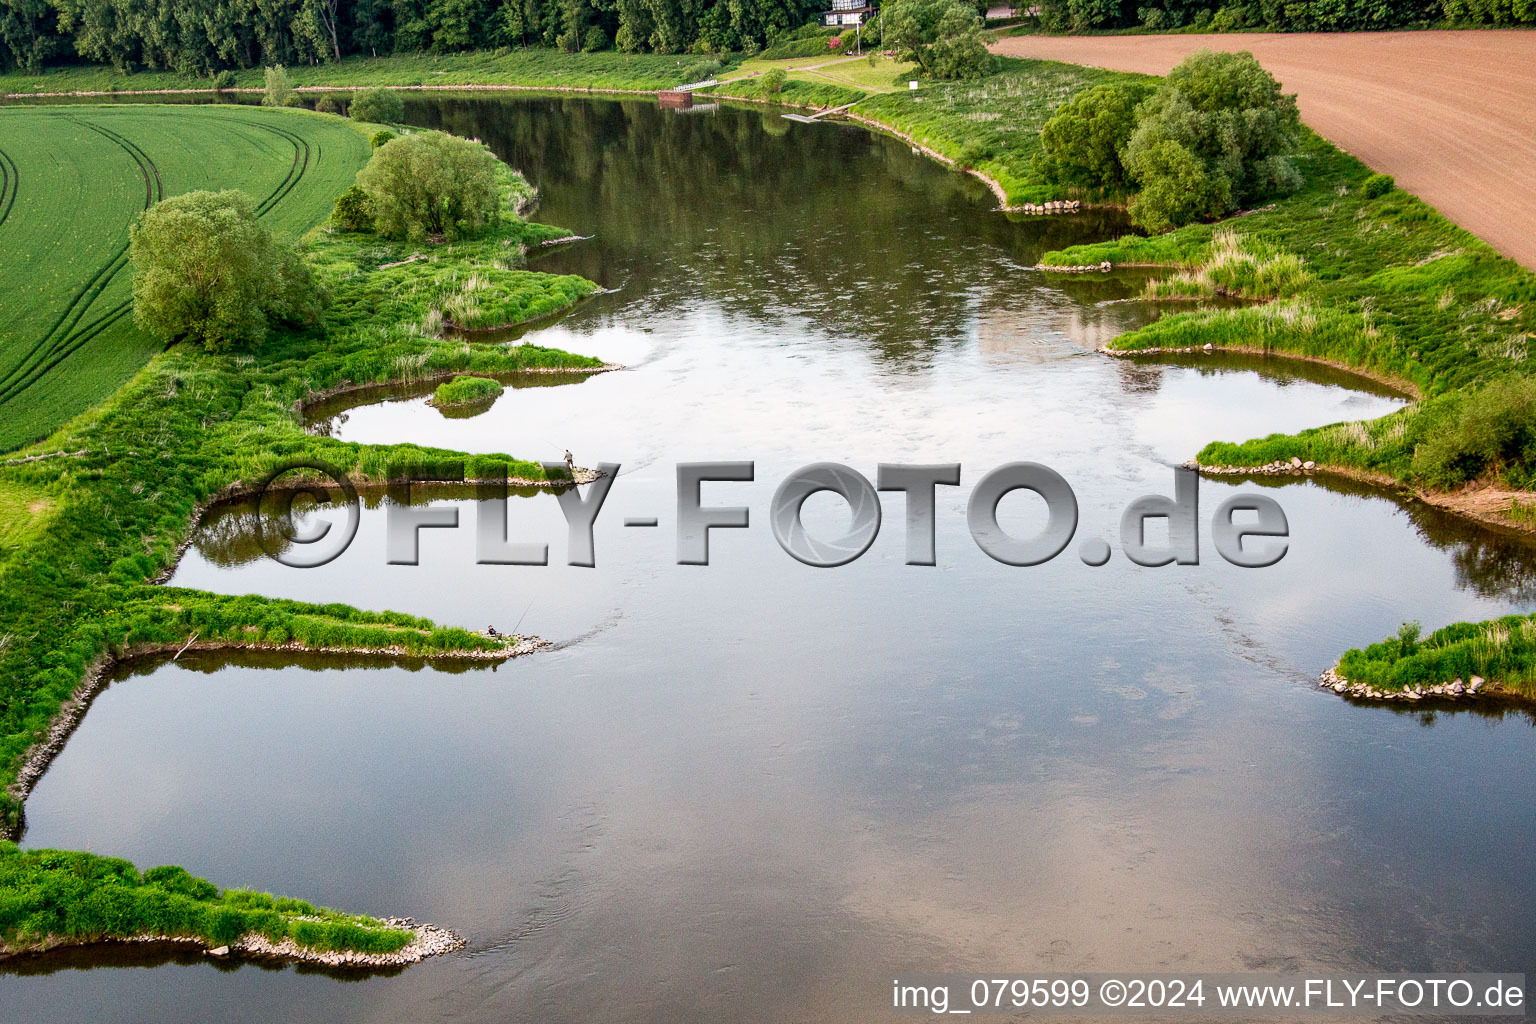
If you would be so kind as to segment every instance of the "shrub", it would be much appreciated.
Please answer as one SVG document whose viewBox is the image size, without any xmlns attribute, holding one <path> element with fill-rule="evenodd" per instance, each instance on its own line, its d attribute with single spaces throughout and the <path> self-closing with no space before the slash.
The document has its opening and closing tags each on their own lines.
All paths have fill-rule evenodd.
<svg viewBox="0 0 1536 1024">
<path fill-rule="evenodd" d="M 647 44 L 645 38 L 628 23 L 621 23 L 615 34 L 615 48 L 621 52 L 630 54 L 645 52 Z"/>
<path fill-rule="evenodd" d="M 992 155 L 990 147 L 977 139 L 970 139 L 962 147 L 955 164 L 957 169 L 972 169 Z"/>
<path fill-rule="evenodd" d="M 1439 428 L 1431 431 L 1417 447 L 1412 464 L 1415 474 L 1435 487 L 1450 488 L 1489 475 L 1500 476 L 1515 488 L 1526 488 L 1536 481 L 1536 378 L 1508 377 L 1473 391 L 1452 395 Z"/>
<path fill-rule="evenodd" d="M 403 102 L 395 92 L 387 89 L 375 87 L 364 90 L 353 97 L 350 107 L 350 115 L 353 120 L 372 123 L 398 124 L 403 118 L 404 114 Z"/>
<path fill-rule="evenodd" d="M 578 52 L 580 48 L 580 37 L 575 28 L 562 33 L 557 37 L 556 44 L 561 51 L 569 54 Z"/>
<path fill-rule="evenodd" d="M 343 113 L 341 105 L 336 98 L 328 95 L 324 95 L 316 100 L 314 108 L 317 112 L 335 114 L 339 114 Z"/>
<path fill-rule="evenodd" d="M 293 88 L 283 65 L 279 64 L 265 68 L 265 84 L 262 105 L 272 107 L 283 107 L 289 105 L 294 96 Z"/>
<path fill-rule="evenodd" d="M 386 237 L 420 240 L 432 235 L 453 238 L 475 234 L 497 218 L 501 196 L 497 158 L 482 144 L 432 130 L 397 138 L 377 149 L 356 180 L 372 201 L 375 229 Z"/>
<path fill-rule="evenodd" d="M 1186 148 L 1170 140 L 1163 140 L 1150 147 L 1135 151 L 1130 157 L 1128 169 L 1133 177 L 1141 183 L 1141 189 L 1131 201 L 1129 210 L 1132 222 L 1153 234 L 1179 225 L 1217 216 L 1226 211 L 1230 204 L 1230 184 L 1225 177 L 1211 175 L 1204 164 Z"/>
<path fill-rule="evenodd" d="M 214 73 L 211 77 L 212 88 L 219 91 L 224 91 L 233 88 L 237 82 L 233 72 L 226 69 Z"/>
<path fill-rule="evenodd" d="M 376 150 L 388 142 L 397 137 L 394 133 L 387 130 L 380 130 L 373 133 L 370 137 L 370 141 L 372 149 Z"/>
<path fill-rule="evenodd" d="M 605 50 L 609 47 L 608 35 L 600 26 L 594 25 L 586 30 L 582 37 L 582 51 L 587 52 L 595 52 Z"/>
<path fill-rule="evenodd" d="M 827 53 L 827 45 L 825 39 L 836 33 L 830 29 L 824 29 L 813 24 L 807 28 L 809 34 L 793 33 L 775 42 L 764 50 L 758 57 L 767 60 L 776 60 L 818 56 Z"/>
<path fill-rule="evenodd" d="M 315 322 L 324 298 L 293 248 L 277 242 L 257 220 L 254 202 L 240 191 L 196 191 L 167 199 L 150 208 L 131 229 L 129 252 L 134 269 L 133 294 L 135 320 L 147 329 L 167 339 L 195 341 L 211 351 L 225 350 L 240 342 L 254 344 L 263 341 L 270 318 L 294 324 Z"/>
<path fill-rule="evenodd" d="M 915 61 L 927 76 L 937 79 L 961 79 L 982 77 L 992 72 L 996 65 L 995 59 L 986 48 L 981 18 L 974 5 L 960 0 L 894 0 L 884 10 L 884 44 L 896 49 L 899 59 Z"/>
<path fill-rule="evenodd" d="M 1214 14 L 1209 27 L 1212 32 L 1227 32 L 1239 30 L 1248 26 L 1247 10 L 1243 7 L 1236 5 L 1229 5 L 1223 7 Z"/>
<path fill-rule="evenodd" d="M 1362 195 L 1369 200 L 1374 200 L 1386 195 L 1395 189 L 1395 181 L 1392 176 L 1378 173 L 1367 178 L 1362 187 Z"/>
<path fill-rule="evenodd" d="M 722 69 L 721 63 L 716 60 L 705 60 L 692 63 L 684 67 L 680 73 L 685 84 L 690 84 L 709 80 L 716 76 Z"/>
<path fill-rule="evenodd" d="M 1057 110 L 1041 129 L 1042 154 L 1039 169 L 1047 179 L 1060 183 L 1098 189 L 1126 189 L 1129 185 L 1129 176 L 1120 157 L 1136 128 L 1136 108 L 1151 90 L 1144 84 L 1096 85 L 1079 93 Z"/>
<path fill-rule="evenodd" d="M 770 97 L 776 97 L 782 92 L 787 76 L 784 70 L 780 68 L 772 68 L 763 74 L 760 81 L 763 94 Z"/>
<path fill-rule="evenodd" d="M 334 203 L 331 221 L 334 226 L 344 231 L 357 232 L 372 231 L 374 224 L 372 201 L 367 192 L 357 185 L 352 185 L 338 196 Z"/>
<path fill-rule="evenodd" d="M 496 380 L 479 376 L 461 375 L 437 387 L 433 395 L 432 404 L 439 407 L 458 406 L 483 402 L 500 395 L 504 387 Z"/>
<path fill-rule="evenodd" d="M 1121 158 L 1144 189 L 1156 187 L 1160 195 L 1143 206 L 1161 211 L 1151 221 L 1173 227 L 1201 216 L 1225 213 L 1244 203 L 1297 189 L 1301 177 L 1287 157 L 1301 128 L 1294 95 L 1281 94 L 1278 82 L 1248 53 L 1227 54 L 1201 50 L 1180 63 L 1140 108 L 1137 126 Z M 1172 193 L 1170 182 L 1148 182 L 1137 170 L 1138 165 L 1147 171 L 1167 173 L 1177 166 L 1183 179 L 1200 187 L 1200 194 L 1180 203 Z M 1198 176 L 1187 166 L 1191 158 L 1200 165 Z M 1187 154 L 1174 159 L 1172 145 Z M 1219 198 L 1220 208 L 1210 207 Z"/>
</svg>

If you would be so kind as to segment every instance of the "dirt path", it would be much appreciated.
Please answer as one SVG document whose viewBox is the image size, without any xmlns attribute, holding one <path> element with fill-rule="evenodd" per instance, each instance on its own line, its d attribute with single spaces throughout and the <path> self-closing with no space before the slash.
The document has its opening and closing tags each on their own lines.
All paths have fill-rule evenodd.
<svg viewBox="0 0 1536 1024">
<path fill-rule="evenodd" d="M 1446 216 L 1530 268 L 1536 269 L 1536 32 L 1513 30 L 1336 34 L 1261 34 L 1088 37 L 1017 37 L 1001 40 L 992 49 L 1008 56 L 1044 58 L 1161 75 L 1196 49 L 1250 50 L 1297 98 L 1306 124 L 1432 204 Z"/>
</svg>

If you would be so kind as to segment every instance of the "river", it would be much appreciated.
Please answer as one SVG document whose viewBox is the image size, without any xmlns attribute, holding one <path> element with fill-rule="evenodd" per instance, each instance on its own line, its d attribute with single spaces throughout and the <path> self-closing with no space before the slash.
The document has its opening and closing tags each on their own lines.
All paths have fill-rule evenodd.
<svg viewBox="0 0 1536 1024">
<path fill-rule="evenodd" d="M 550 566 L 476 566 L 472 501 L 460 499 L 461 528 L 423 531 L 420 566 L 384 564 L 385 502 L 365 508 L 356 542 L 327 567 L 299 571 L 257 556 L 236 512 L 215 515 L 176 571 L 174 584 L 398 609 L 469 627 L 522 628 L 557 646 L 497 667 L 456 671 L 383 662 L 189 656 L 128 671 L 105 690 L 28 802 L 26 845 L 95 850 L 362 912 L 411 915 L 463 931 L 468 951 L 367 980 L 152 952 L 67 954 L 0 976 L 0 1019 L 22 1021 L 498 1021 L 885 1020 L 889 978 L 906 971 L 1536 970 L 1536 732 L 1524 711 L 1358 707 L 1314 686 L 1341 652 L 1419 618 L 1426 627 L 1536 607 L 1533 547 L 1367 491 L 1300 478 L 1278 487 L 1201 482 L 1201 564 L 1138 568 L 1119 551 L 1119 510 L 1144 493 L 1173 493 L 1173 468 L 1206 443 L 1384 414 L 1401 400 L 1348 375 L 1275 361 L 1118 362 L 1095 347 L 1152 316 L 1133 276 L 1049 279 L 1031 269 L 1041 251 L 1119 230 L 1111 215 L 1008 220 L 982 186 L 863 129 L 732 108 L 673 114 L 648 102 L 483 96 L 410 99 L 408 119 L 483 139 L 542 189 L 537 217 L 595 237 L 539 255 L 535 268 L 583 273 L 610 290 L 528 337 L 626 366 L 576 382 L 524 381 L 474 418 L 447 418 L 411 392 L 326 409 L 318 428 L 357 442 L 403 441 L 623 466 L 596 526 L 596 567 L 566 566 L 566 526 L 548 493 L 511 500 L 510 535 L 550 543 Z M 777 546 L 767 516 L 773 489 L 799 465 L 843 462 L 873 479 L 879 462 L 962 463 L 962 486 L 938 488 L 935 567 L 905 566 L 903 498 L 887 494 L 882 532 L 862 559 L 834 570 L 802 566 Z M 1017 459 L 1049 464 L 1074 487 L 1080 537 L 1110 540 L 1115 556 L 1095 569 L 1068 551 L 1032 569 L 991 561 L 965 529 L 969 490 L 988 470 Z M 751 527 L 712 533 L 709 567 L 676 565 L 676 463 L 753 459 L 754 482 L 705 484 L 705 504 L 749 506 Z M 1259 490 L 1281 503 L 1291 528 L 1287 557 L 1266 570 L 1229 566 L 1210 544 L 1209 515 L 1230 494 Z M 1023 536 L 1044 521 L 1039 503 L 1021 491 L 1000 505 L 1002 525 Z M 832 535 L 846 513 L 825 493 L 806 502 L 807 527 Z M 625 528 L 627 516 L 657 516 L 658 529 Z"/>
</svg>

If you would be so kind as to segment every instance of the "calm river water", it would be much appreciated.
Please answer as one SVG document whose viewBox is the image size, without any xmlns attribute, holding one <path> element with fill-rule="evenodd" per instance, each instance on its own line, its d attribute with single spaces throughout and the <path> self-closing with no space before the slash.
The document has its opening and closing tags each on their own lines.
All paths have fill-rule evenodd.
<svg viewBox="0 0 1536 1024">
<path fill-rule="evenodd" d="M 732 108 L 678 115 L 638 102 L 443 97 L 409 104 L 412 120 L 484 139 L 543 189 L 539 217 L 596 237 L 540 256 L 537 267 L 580 272 L 613 289 L 533 337 L 626 365 L 625 371 L 508 390 L 484 415 L 450 420 L 411 395 L 329 413 L 321 428 L 353 441 L 403 441 L 624 466 L 597 524 L 597 567 L 569 568 L 558 503 L 546 494 L 511 501 L 513 537 L 550 542 L 550 567 L 475 566 L 471 501 L 457 530 L 424 531 L 419 567 L 385 565 L 382 505 L 370 508 L 348 553 L 321 570 L 292 570 L 258 557 L 238 514 L 214 519 L 176 573 L 175 584 L 395 608 L 470 627 L 521 625 L 559 647 L 491 669 L 186 657 L 125 676 L 106 690 L 28 803 L 27 845 L 91 849 L 364 912 L 410 914 L 466 933 L 468 951 L 370 980 L 150 953 L 42 959 L 0 979 L 0 1018 L 18 1021 L 883 1021 L 890 976 L 918 970 L 1536 970 L 1536 733 L 1525 713 L 1362 708 L 1316 690 L 1315 676 L 1343 651 L 1417 617 L 1427 626 L 1536 606 L 1536 552 L 1379 496 L 1299 481 L 1269 490 L 1290 517 L 1291 552 L 1273 569 L 1242 570 L 1221 562 L 1209 540 L 1209 513 L 1239 486 L 1202 481 L 1202 564 L 1139 569 L 1118 553 L 1118 513 L 1138 495 L 1172 491 L 1172 468 L 1210 441 L 1384 414 L 1398 400 L 1322 372 L 1262 363 L 1127 364 L 1096 353 L 1098 343 L 1149 318 L 1133 279 L 1047 280 L 1031 269 L 1040 251 L 1116 230 L 1094 216 L 1009 222 L 982 187 L 863 130 Z M 962 487 L 939 489 L 936 567 L 904 566 L 903 499 L 887 494 L 884 530 L 863 559 L 837 570 L 808 569 L 780 550 L 768 529 L 768 499 L 787 472 L 824 459 L 874 474 L 878 462 L 962 462 Z M 1023 458 L 1050 464 L 1076 488 L 1083 536 L 1109 538 L 1117 554 L 1100 569 L 1067 552 L 1046 566 L 1014 569 L 986 558 L 964 528 L 969 488 L 991 467 Z M 713 534 L 710 567 L 675 565 L 675 463 L 755 459 L 756 482 L 705 485 L 705 503 L 751 507 L 752 527 Z M 1026 493 L 1004 500 L 1003 524 L 1023 535 L 1044 519 Z M 811 529 L 836 533 L 843 506 L 823 494 L 806 505 Z M 659 516 L 660 529 L 625 529 L 625 516 Z"/>
</svg>

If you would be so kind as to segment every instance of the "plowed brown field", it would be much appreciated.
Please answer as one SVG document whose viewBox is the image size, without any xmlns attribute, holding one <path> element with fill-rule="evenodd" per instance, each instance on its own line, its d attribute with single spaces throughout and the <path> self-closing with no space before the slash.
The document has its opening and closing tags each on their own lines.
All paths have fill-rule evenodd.
<svg viewBox="0 0 1536 1024">
<path fill-rule="evenodd" d="M 1190 53 L 1203 47 L 1225 51 L 1250 50 L 1297 98 L 1304 121 L 1316 131 L 1435 206 L 1448 217 L 1528 267 L 1536 269 L 1536 32 L 1511 30 L 1335 34 L 1260 34 L 1074 37 L 1017 37 L 1001 40 L 992 50 L 1010 56 L 1040 58 L 1162 75 Z"/>
</svg>

